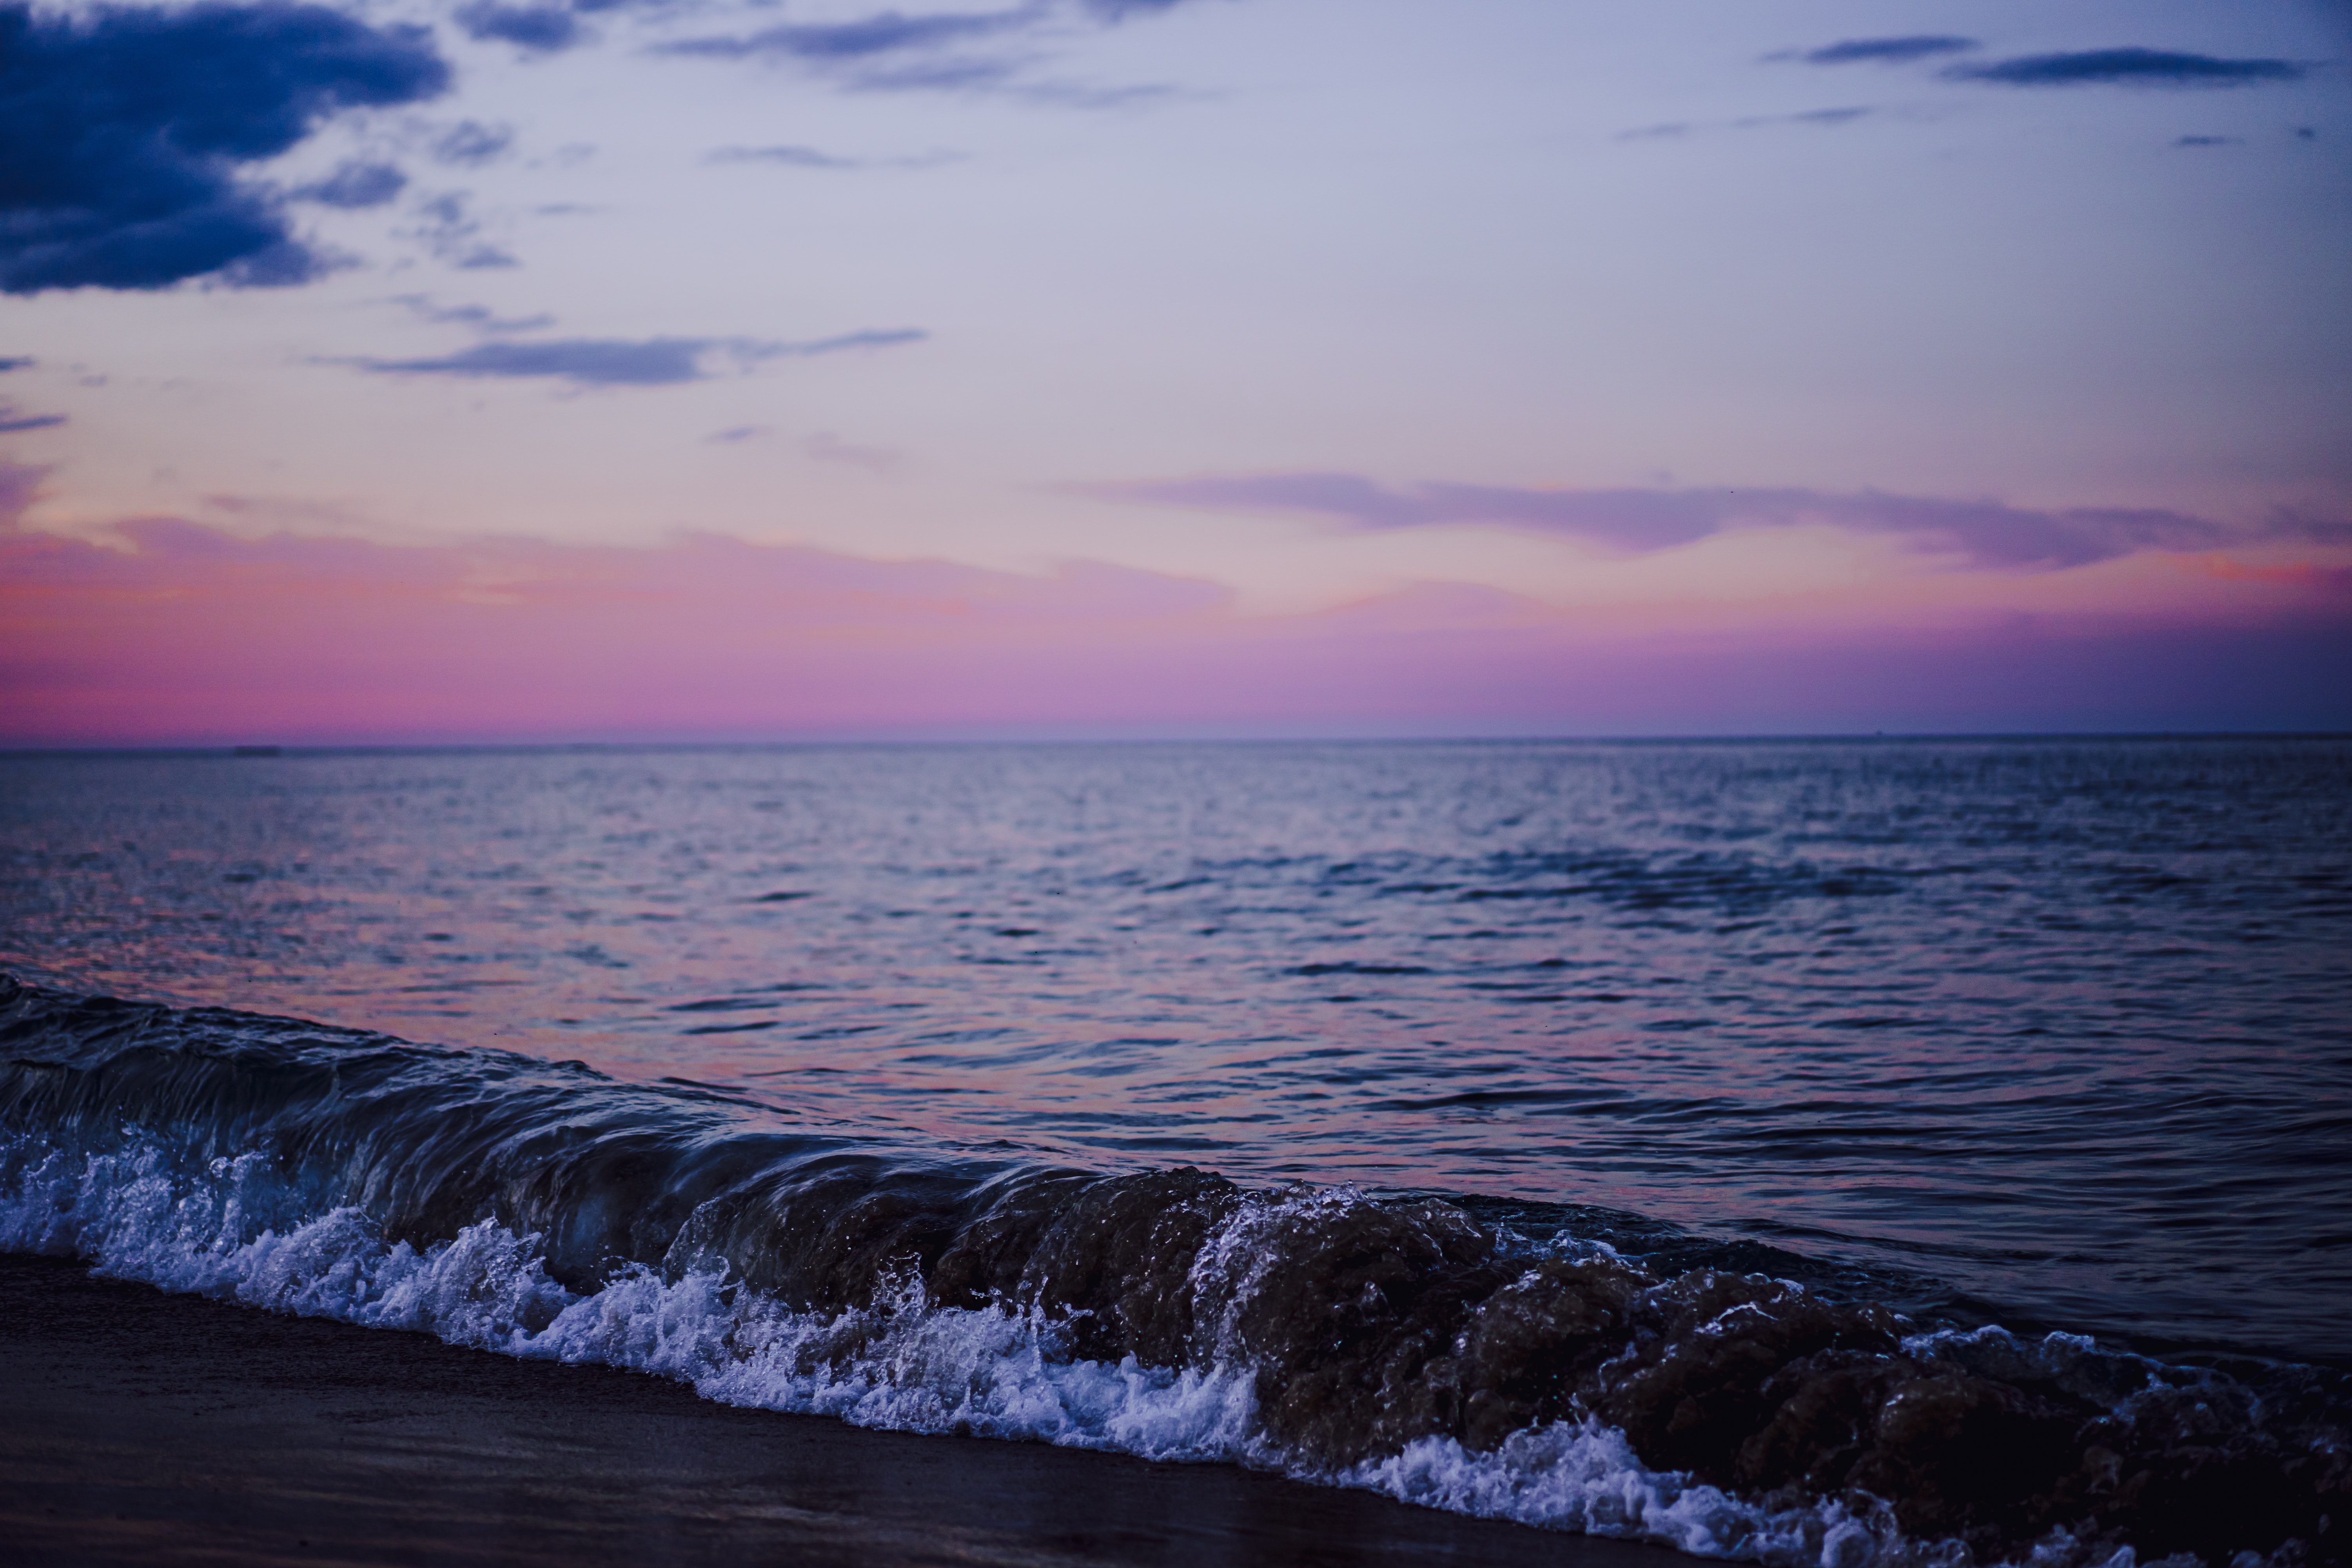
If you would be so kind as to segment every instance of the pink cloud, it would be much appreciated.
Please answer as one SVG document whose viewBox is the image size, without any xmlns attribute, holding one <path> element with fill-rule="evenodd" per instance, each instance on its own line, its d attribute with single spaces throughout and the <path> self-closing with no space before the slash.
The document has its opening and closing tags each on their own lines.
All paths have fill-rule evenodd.
<svg viewBox="0 0 2352 1568">
<path fill-rule="evenodd" d="M 1993 605 L 1924 617 L 1884 595 L 1780 605 L 1732 625 L 1564 611 L 1493 590 L 1428 584 L 1314 615 L 1244 616 L 1217 584 L 1086 563 L 1038 578 L 937 562 L 884 563 L 702 535 L 648 550 L 505 541 L 406 547 L 289 534 L 250 541 L 181 521 L 122 523 L 124 549 L 25 531 L 0 531 L 0 742 L 17 745 L 631 739 L 738 739 L 919 734 L 1822 732 L 1842 731 L 2352 727 L 2352 586 L 2339 571 L 2184 556 L 2172 579 L 2225 597 L 2219 610 L 2066 614 Z"/>
</svg>

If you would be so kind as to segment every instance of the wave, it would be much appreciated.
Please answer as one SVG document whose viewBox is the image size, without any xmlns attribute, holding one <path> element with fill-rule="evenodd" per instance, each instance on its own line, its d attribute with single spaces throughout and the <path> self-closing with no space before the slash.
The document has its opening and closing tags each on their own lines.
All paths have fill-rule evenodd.
<svg viewBox="0 0 2352 1568">
<path fill-rule="evenodd" d="M 518 1356 L 604 1363 L 684 1379 L 709 1398 L 886 1427 L 1019 1437 L 1169 1459 L 1233 1460 L 1465 1512 L 1664 1543 L 1700 1555 L 1825 1567 L 2338 1563 L 2352 1528 L 2352 1380 L 2336 1371 L 2249 1359 L 2180 1365 L 2069 1336 L 1947 1326 L 1786 1278 L 1633 1258 L 1575 1223 L 1532 1234 L 1444 1198 L 1302 1186 L 1256 1191 L 1192 1168 L 1106 1174 L 987 1154 L 908 1148 L 792 1124 L 769 1109 L 707 1088 L 621 1084 L 578 1064 L 425 1046 L 284 1019 L 74 996 L 0 978 L 0 1248 L 89 1258 L 102 1272 L 284 1310 L 408 1329 Z"/>
</svg>

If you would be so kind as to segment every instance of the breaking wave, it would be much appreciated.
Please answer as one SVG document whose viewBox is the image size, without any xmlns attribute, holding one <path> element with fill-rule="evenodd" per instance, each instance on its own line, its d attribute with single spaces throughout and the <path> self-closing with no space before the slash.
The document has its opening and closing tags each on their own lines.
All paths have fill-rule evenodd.
<svg viewBox="0 0 2352 1568">
<path fill-rule="evenodd" d="M 102 1272 L 275 1310 L 414 1330 L 511 1355 L 611 1364 L 683 1379 L 712 1399 L 886 1427 L 1032 1439 L 1160 1458 L 1233 1460 L 1442 1508 L 1776 1564 L 2292 1564 L 2341 1562 L 2352 1510 L 2352 1381 L 2332 1370 L 2245 1359 L 2177 1365 L 2070 1336 L 1947 1326 L 1766 1274 L 1648 1266 L 1572 1226 L 1530 1236 L 1445 1200 L 1307 1187 L 1253 1191 L 1193 1168 L 1112 1174 L 917 1150 L 793 1127 L 764 1108 L 704 1089 L 622 1084 L 586 1068 L 494 1051 L 441 1049 L 292 1021 L 77 997 L 0 979 L 0 1248 L 89 1258 Z"/>
</svg>

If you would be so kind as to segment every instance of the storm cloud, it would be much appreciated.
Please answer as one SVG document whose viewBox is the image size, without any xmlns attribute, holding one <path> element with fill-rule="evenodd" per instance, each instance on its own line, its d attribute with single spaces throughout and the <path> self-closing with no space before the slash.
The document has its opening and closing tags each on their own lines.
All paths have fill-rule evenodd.
<svg viewBox="0 0 2352 1568">
<path fill-rule="evenodd" d="M 291 233 L 280 196 L 238 178 L 239 166 L 272 159 L 297 145 L 331 117 L 353 109 L 411 103 L 446 90 L 450 73 L 422 26 L 373 27 L 325 6 L 267 0 L 256 5 L 205 3 L 182 9 L 103 8 L 77 16 L 37 13 L 26 5 L 0 5 L 0 144 L 11 150 L 0 167 L 0 290 L 21 294 L 81 286 L 146 290 L 207 275 L 238 285 L 294 284 L 317 277 L 324 262 Z"/>
</svg>

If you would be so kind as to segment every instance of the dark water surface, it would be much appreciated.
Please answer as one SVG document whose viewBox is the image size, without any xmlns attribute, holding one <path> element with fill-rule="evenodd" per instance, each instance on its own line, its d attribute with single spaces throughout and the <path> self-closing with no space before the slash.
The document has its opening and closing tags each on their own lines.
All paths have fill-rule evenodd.
<svg viewBox="0 0 2352 1568">
<path fill-rule="evenodd" d="M 509 1351 L 668 1373 L 720 1400 L 903 1426 L 1258 1464 L 1465 1511 L 1821 1568 L 2343 1562 L 2350 1524 L 2352 1359 L 2352 742 L 2107 740 L 1930 742 L 866 748 L 0 758 L 0 1248 L 80 1256 L 120 1276 Z"/>
</svg>

